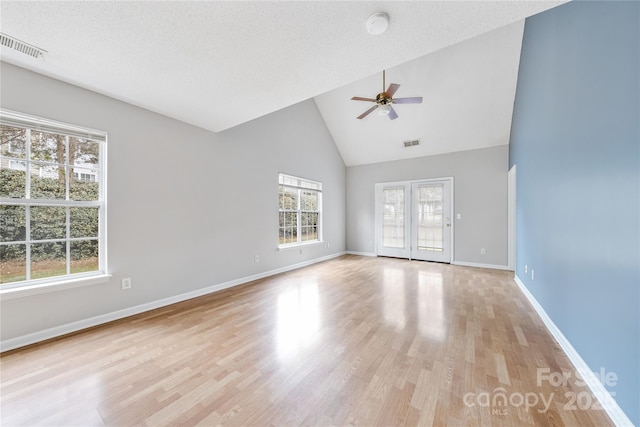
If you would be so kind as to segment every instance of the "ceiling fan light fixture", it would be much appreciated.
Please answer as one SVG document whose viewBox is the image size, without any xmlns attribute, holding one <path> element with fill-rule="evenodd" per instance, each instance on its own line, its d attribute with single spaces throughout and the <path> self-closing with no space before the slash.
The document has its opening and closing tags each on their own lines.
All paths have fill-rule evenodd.
<svg viewBox="0 0 640 427">
<path fill-rule="evenodd" d="M 391 105 L 389 104 L 383 104 L 378 106 L 378 114 L 381 115 L 387 115 L 389 114 L 391 109 Z"/>
<path fill-rule="evenodd" d="M 386 115 L 390 120 L 394 120 L 398 118 L 398 114 L 392 106 L 392 104 L 415 104 L 422 103 L 422 97 L 393 98 L 400 85 L 392 82 L 385 90 L 385 72 L 383 69 L 383 87 L 382 92 L 377 94 L 375 99 L 371 98 L 361 97 L 356 96 L 351 98 L 351 100 L 359 101 L 372 102 L 376 104 L 357 117 L 359 120 L 366 117 L 377 109 L 379 115 Z"/>
<path fill-rule="evenodd" d="M 378 12 L 373 14 L 367 19 L 366 26 L 369 33 L 373 35 L 378 35 L 384 33 L 387 29 L 389 25 L 389 14 L 382 12 Z"/>
</svg>

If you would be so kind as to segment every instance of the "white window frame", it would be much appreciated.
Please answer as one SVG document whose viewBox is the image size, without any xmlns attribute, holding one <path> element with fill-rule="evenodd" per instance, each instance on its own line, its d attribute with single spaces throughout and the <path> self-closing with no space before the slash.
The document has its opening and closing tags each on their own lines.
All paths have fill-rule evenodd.
<svg viewBox="0 0 640 427">
<path fill-rule="evenodd" d="M 27 250 L 26 269 L 27 280 L 0 284 L 0 298 L 3 300 L 16 298 L 53 291 L 106 282 L 110 279 L 107 262 L 107 136 L 105 132 L 42 118 L 0 108 L 0 124 L 25 129 L 26 133 L 25 158 L 12 158 L 9 153 L 2 155 L 2 163 L 8 165 L 11 161 L 25 163 L 26 169 L 26 185 L 24 198 L 0 197 L 0 205 L 13 206 L 26 206 L 26 223 L 27 229 L 24 241 L 14 242 L 0 242 L 0 245 L 20 244 L 33 245 L 29 232 L 30 216 L 30 206 L 50 206 L 65 207 L 67 211 L 67 229 L 64 238 L 54 240 L 66 243 L 67 250 L 66 257 L 67 274 L 39 279 L 30 279 L 30 250 Z M 30 159 L 30 131 L 46 132 L 65 136 L 67 149 L 70 137 L 88 139 L 99 143 L 99 160 L 96 176 L 99 186 L 98 201 L 79 201 L 69 200 L 69 182 L 67 178 L 64 200 L 52 199 L 32 199 L 30 196 L 31 162 L 39 165 L 47 162 Z M 71 207 L 91 207 L 99 209 L 98 219 L 98 271 L 70 273 L 70 243 L 76 240 L 87 240 L 71 238 L 68 211 Z M 68 179 L 70 167 L 68 157 L 63 165 L 51 161 L 51 165 L 64 167 Z M 82 169 L 82 165 L 75 165 Z"/>
<path fill-rule="evenodd" d="M 297 218 L 297 242 L 280 244 L 280 225 L 279 221 L 280 213 L 285 211 L 280 206 L 280 201 L 278 204 L 278 248 L 281 249 L 321 243 L 323 242 L 322 233 L 323 228 L 322 223 L 322 183 L 317 181 L 312 180 L 282 173 L 279 173 L 278 182 L 278 195 L 280 192 L 280 187 L 284 187 L 293 190 L 297 191 L 297 205 L 295 210 L 285 210 L 288 212 L 296 212 Z M 317 212 L 318 216 L 317 231 L 317 239 L 302 241 L 302 213 L 306 212 Z M 318 210 L 314 211 L 302 210 L 300 205 L 301 201 L 301 193 L 305 191 L 311 191 L 318 194 Z"/>
</svg>

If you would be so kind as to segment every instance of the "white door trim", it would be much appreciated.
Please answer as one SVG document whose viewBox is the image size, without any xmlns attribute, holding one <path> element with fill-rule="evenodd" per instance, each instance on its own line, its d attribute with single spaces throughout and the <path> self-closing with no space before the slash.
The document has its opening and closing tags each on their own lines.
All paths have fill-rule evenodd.
<svg viewBox="0 0 640 427">
<path fill-rule="evenodd" d="M 508 173 L 508 270 L 515 271 L 516 265 L 516 208 L 517 190 L 516 181 L 517 177 L 516 166 L 514 164 Z"/>
</svg>

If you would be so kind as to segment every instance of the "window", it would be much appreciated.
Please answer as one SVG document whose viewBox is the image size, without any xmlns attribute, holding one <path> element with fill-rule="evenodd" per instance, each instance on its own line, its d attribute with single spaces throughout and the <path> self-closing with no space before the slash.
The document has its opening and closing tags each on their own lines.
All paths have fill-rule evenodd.
<svg viewBox="0 0 640 427">
<path fill-rule="evenodd" d="M 322 184 L 318 182 L 279 173 L 279 247 L 321 241 Z"/>
<path fill-rule="evenodd" d="M 106 274 L 106 216 L 105 184 L 106 133 L 86 129 L 5 110 L 0 111 L 0 290 L 40 285 L 67 279 L 87 277 Z"/>
</svg>

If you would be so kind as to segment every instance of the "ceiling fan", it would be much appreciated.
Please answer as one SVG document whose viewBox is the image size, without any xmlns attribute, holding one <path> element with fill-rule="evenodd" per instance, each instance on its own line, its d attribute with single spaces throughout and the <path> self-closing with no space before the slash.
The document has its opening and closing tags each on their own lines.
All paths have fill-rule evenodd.
<svg viewBox="0 0 640 427">
<path fill-rule="evenodd" d="M 360 101 L 375 102 L 376 104 L 356 118 L 358 119 L 362 119 L 378 108 L 381 115 L 388 115 L 391 121 L 399 117 L 398 116 L 391 104 L 409 104 L 422 103 L 423 97 L 392 98 L 393 96 L 400 86 L 399 84 L 391 83 L 385 92 L 385 72 L 383 69 L 383 91 L 377 95 L 375 99 L 371 98 L 353 97 L 350 99 Z"/>
</svg>

